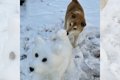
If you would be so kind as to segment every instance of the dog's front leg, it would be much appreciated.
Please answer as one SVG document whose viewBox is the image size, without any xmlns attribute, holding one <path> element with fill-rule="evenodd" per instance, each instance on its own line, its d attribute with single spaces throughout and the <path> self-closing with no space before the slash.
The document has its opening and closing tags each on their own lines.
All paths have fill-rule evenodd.
<svg viewBox="0 0 120 80">
<path fill-rule="evenodd" d="M 73 49 L 74 47 L 75 49 L 77 41 L 79 34 L 76 34 L 74 37 Z"/>
</svg>

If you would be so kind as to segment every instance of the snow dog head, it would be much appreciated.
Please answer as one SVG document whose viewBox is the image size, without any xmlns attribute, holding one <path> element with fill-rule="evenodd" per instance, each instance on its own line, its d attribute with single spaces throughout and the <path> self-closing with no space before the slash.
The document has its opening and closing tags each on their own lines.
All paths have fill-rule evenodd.
<svg viewBox="0 0 120 80">
<path fill-rule="evenodd" d="M 42 37 L 36 38 L 38 39 L 34 42 L 36 43 L 35 46 L 32 51 L 32 63 L 30 63 L 30 65 L 29 69 L 32 74 L 39 74 L 39 75 L 41 79 L 42 80 L 61 80 L 64 74 L 64 73 L 68 67 L 71 61 L 72 53 L 72 47 L 68 38 L 66 34 L 66 31 L 65 30 L 61 30 L 59 31 L 54 35 L 50 41 L 46 41 L 41 38 Z M 47 79 L 44 78 L 49 78 Z"/>
</svg>

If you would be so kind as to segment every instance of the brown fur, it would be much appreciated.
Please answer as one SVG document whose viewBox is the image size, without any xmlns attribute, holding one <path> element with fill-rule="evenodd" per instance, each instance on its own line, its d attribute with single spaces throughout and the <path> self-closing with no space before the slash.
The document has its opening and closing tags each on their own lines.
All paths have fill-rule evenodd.
<svg viewBox="0 0 120 80">
<path fill-rule="evenodd" d="M 74 48 L 76 43 L 76 42 L 79 35 L 79 33 L 81 33 L 86 25 L 86 23 L 84 15 L 84 11 L 82 7 L 78 1 L 76 0 L 72 0 L 72 2 L 68 5 L 65 18 L 65 23 L 64 28 L 68 31 L 66 32 L 70 35 L 67 36 L 74 36 L 74 41 L 72 41 L 70 40 Z"/>
</svg>

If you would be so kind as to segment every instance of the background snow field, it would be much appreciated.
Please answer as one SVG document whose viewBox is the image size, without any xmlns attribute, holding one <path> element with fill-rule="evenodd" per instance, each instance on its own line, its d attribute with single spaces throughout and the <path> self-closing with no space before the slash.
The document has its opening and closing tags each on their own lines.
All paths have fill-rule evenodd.
<svg viewBox="0 0 120 80">
<path fill-rule="evenodd" d="M 119 7 L 120 3 L 120 0 L 108 0 L 107 4 L 103 10 L 102 10 L 100 15 L 101 17 L 101 43 L 100 41 L 101 45 L 101 67 L 100 65 L 101 69 L 101 80 L 120 80 L 120 5 Z"/>
<path fill-rule="evenodd" d="M 31 76 L 32 77 L 30 72 L 29 71 L 30 58 L 32 53 L 31 52 L 32 49 L 34 44 L 34 40 L 36 36 L 42 36 L 45 40 L 49 40 L 50 36 L 55 34 L 58 30 L 62 29 L 64 25 L 64 18 L 67 7 L 71 0 L 27 0 L 23 6 L 21 6 L 21 13 L 20 17 L 21 22 L 20 24 L 21 32 L 20 30 L 21 37 L 20 35 L 21 43 L 20 49 L 21 53 L 21 67 L 20 65 L 21 71 L 21 80 L 32 80 Z M 85 12 L 85 16 L 87 21 L 87 25 L 83 32 L 80 35 L 78 41 L 78 47 L 74 49 L 73 50 L 73 56 L 72 56 L 75 64 L 75 68 L 72 74 L 70 73 L 66 73 L 64 78 L 66 79 L 64 80 L 99 80 L 100 78 L 100 36 L 99 27 L 100 23 L 99 18 L 100 13 L 99 6 L 99 0 L 79 0 L 79 1 L 83 7 Z"/>
<path fill-rule="evenodd" d="M 20 19 L 19 14 L 20 16 L 19 8 L 20 8 L 19 4 L 19 0 L 0 0 L 0 80 L 19 80 L 20 78 L 20 60 L 19 62 L 20 54 L 19 56 L 20 52 L 19 52 L 20 50 L 20 30 L 19 23 Z"/>
</svg>

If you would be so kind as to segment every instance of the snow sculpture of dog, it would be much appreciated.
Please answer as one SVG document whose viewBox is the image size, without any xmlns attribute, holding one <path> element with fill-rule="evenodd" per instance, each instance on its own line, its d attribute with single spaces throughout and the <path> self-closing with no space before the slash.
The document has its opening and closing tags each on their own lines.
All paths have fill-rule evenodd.
<svg viewBox="0 0 120 80">
<path fill-rule="evenodd" d="M 39 77 L 39 80 L 63 80 L 63 78 L 64 74 L 71 62 L 72 52 L 72 47 L 70 42 L 66 34 L 66 31 L 65 30 L 61 30 L 59 31 L 58 31 L 56 35 L 54 37 L 53 36 L 51 41 L 47 41 L 45 42 L 42 38 L 38 38 L 35 42 L 36 43 L 34 48 L 32 52 L 32 63 L 30 63 L 30 65 L 29 69 L 31 73 L 31 74 L 36 75 L 40 76 Z"/>
</svg>

